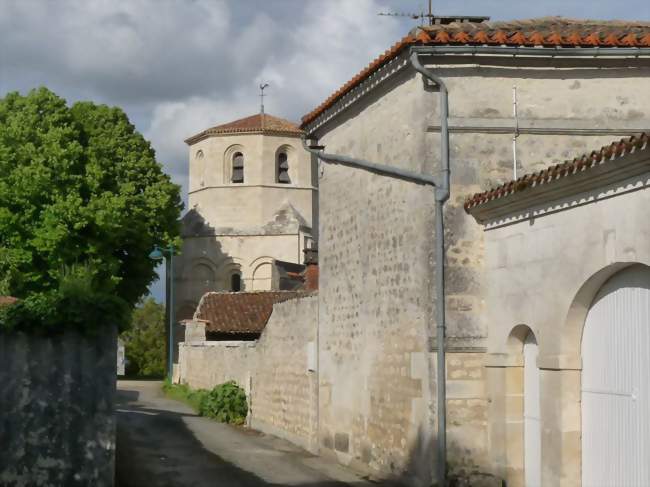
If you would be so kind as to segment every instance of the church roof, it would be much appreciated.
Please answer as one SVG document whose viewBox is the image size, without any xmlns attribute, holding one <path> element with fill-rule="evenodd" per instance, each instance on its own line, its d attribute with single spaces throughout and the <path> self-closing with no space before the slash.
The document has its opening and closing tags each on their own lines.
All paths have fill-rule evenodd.
<svg viewBox="0 0 650 487">
<path fill-rule="evenodd" d="M 258 134 L 269 135 L 292 136 L 301 136 L 304 132 L 295 124 L 287 120 L 267 114 L 260 113 L 207 129 L 185 140 L 188 145 L 192 144 L 210 136 L 217 135 Z"/>
<path fill-rule="evenodd" d="M 303 117 L 301 127 L 305 128 L 345 96 L 371 77 L 377 71 L 411 47 L 419 46 L 456 47 L 460 46 L 493 47 L 532 47 L 539 48 L 538 53 L 561 54 L 562 48 L 616 48 L 624 55 L 629 48 L 650 48 L 650 21 L 616 21 L 573 19 L 561 17 L 543 17 L 530 19 L 508 21 L 456 22 L 416 28 L 377 58 L 312 111 Z"/>
</svg>

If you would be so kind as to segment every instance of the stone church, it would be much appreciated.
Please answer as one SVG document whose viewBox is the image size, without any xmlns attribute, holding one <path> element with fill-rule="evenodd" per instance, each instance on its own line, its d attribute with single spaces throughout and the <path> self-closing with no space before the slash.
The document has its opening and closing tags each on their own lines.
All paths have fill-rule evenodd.
<svg viewBox="0 0 650 487">
<path fill-rule="evenodd" d="M 174 266 L 175 308 L 177 320 L 191 318 L 202 295 L 211 291 L 259 291 L 272 289 L 272 270 L 276 261 L 302 264 L 304 248 L 310 248 L 317 231 L 317 176 L 311 156 L 301 148 L 302 130 L 289 121 L 262 113 L 204 130 L 186 140 L 189 150 L 189 171 L 188 212 L 182 220 L 183 246 Z"/>
</svg>

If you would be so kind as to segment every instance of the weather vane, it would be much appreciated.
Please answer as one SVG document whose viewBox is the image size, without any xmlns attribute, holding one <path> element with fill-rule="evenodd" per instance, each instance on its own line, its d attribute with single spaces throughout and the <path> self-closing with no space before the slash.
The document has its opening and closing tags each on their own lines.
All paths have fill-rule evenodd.
<svg viewBox="0 0 650 487">
<path fill-rule="evenodd" d="M 259 86 L 260 90 L 261 106 L 261 114 L 264 114 L 264 96 L 265 96 L 264 92 L 265 88 L 269 87 L 269 84 L 267 83 L 261 83 Z"/>
</svg>

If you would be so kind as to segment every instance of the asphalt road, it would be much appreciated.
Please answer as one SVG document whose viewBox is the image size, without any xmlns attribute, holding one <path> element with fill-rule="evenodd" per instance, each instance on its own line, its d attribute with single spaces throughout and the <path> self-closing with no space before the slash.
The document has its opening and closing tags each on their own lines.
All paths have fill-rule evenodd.
<svg viewBox="0 0 650 487">
<path fill-rule="evenodd" d="M 118 381 L 117 421 L 116 474 L 118 487 L 247 487 L 290 486 L 313 487 L 376 486 L 337 464 L 312 455 L 282 440 L 243 428 L 231 427 L 197 415 L 185 404 L 163 397 L 160 381 Z"/>
</svg>

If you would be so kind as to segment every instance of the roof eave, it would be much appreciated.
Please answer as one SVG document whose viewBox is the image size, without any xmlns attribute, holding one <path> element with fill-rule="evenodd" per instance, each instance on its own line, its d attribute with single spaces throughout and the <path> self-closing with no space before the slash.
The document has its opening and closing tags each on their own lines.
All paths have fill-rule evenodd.
<svg viewBox="0 0 650 487">
<path fill-rule="evenodd" d="M 345 106 L 346 108 L 356 102 L 362 96 L 350 96 L 354 91 L 361 90 L 364 96 L 377 87 L 380 83 L 372 83 L 375 73 L 379 71 L 401 56 L 407 48 L 423 54 L 439 55 L 488 56 L 542 57 L 561 58 L 565 57 L 604 58 L 615 58 L 624 57 L 629 58 L 650 57 L 650 47 L 576 47 L 552 46 L 468 45 L 426 45 L 410 36 L 392 48 L 390 53 L 378 58 L 378 65 L 372 69 L 368 68 L 351 80 L 318 107 L 303 117 L 300 126 L 307 134 L 311 134 L 342 111 L 338 106 L 348 98 L 354 99 Z M 332 112 L 336 112 L 333 116 L 328 116 Z"/>
<path fill-rule="evenodd" d="M 286 137 L 301 138 L 304 134 L 303 130 L 299 132 L 263 129 L 265 130 L 260 130 L 220 132 L 211 132 L 208 130 L 185 139 L 184 142 L 189 146 L 193 145 L 198 142 L 213 137 L 251 135 L 256 135 L 275 136 Z"/>
<path fill-rule="evenodd" d="M 566 176 L 553 180 L 544 182 L 470 207 L 465 210 L 479 223 L 485 224 L 518 214 L 529 212 L 539 206 L 615 184 L 646 173 L 650 171 L 650 152 L 647 146 L 643 149 L 634 151 L 621 156 L 613 156 L 602 160 L 595 166 L 577 171 Z"/>
</svg>

